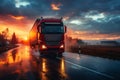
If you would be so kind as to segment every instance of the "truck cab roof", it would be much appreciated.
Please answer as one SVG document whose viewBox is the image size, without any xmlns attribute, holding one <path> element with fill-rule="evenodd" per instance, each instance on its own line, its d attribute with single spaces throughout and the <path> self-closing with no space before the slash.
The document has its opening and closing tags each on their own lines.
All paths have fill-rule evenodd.
<svg viewBox="0 0 120 80">
<path fill-rule="evenodd" d="M 59 18 L 38 18 L 37 20 L 41 22 L 62 22 L 62 18 L 57 19 Z"/>
</svg>

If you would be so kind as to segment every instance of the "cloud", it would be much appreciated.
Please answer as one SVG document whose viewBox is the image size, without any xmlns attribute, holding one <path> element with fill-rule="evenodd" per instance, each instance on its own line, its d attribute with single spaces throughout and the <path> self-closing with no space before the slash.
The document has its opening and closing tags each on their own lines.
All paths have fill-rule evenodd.
<svg viewBox="0 0 120 80">
<path fill-rule="evenodd" d="M 21 20 L 24 19 L 24 16 L 17 16 L 9 15 L 10 17 L 17 20 Z"/>
<path fill-rule="evenodd" d="M 96 32 L 97 31 L 99 31 L 101 34 L 104 33 L 106 34 L 115 33 L 120 35 L 120 26 L 119 28 L 120 22 L 120 14 L 115 13 L 117 14 L 115 14 L 106 12 L 100 12 L 95 10 L 91 10 L 91 11 L 81 13 L 81 15 L 76 17 L 77 16 L 71 17 L 73 18 L 66 21 L 65 22 L 68 26 L 74 30 L 90 31 Z"/>
<path fill-rule="evenodd" d="M 73 20 L 68 23 L 78 25 L 84 24 L 79 20 Z"/>
<path fill-rule="evenodd" d="M 15 6 L 16 8 L 20 8 L 22 5 L 24 7 L 30 5 L 30 2 L 21 0 L 15 0 Z"/>
<path fill-rule="evenodd" d="M 29 24 L 26 20 L 34 22 L 35 19 L 42 16 L 47 16 L 64 17 L 64 23 L 70 28 L 74 30 L 85 31 L 90 31 L 94 32 L 92 34 L 96 33 L 96 31 L 99 31 L 99 34 L 113 34 L 120 35 L 120 26 L 119 28 L 120 22 L 120 0 L 74 0 L 76 1 L 70 0 L 0 0 L 0 16 L 1 20 L 0 21 L 1 23 L 5 22 L 6 23 L 12 22 L 17 25 L 16 26 L 20 27 L 18 24 L 20 20 L 21 22 L 22 20 L 23 24 Z M 30 27 L 26 25 L 25 25 L 21 25 L 24 26 L 26 28 Z M 17 22 L 16 20 L 17 18 Z"/>
<path fill-rule="evenodd" d="M 102 13 L 100 13 L 96 11 L 91 11 L 87 13 L 86 13 L 84 17 L 90 19 L 95 20 L 93 21 L 101 22 L 99 21 L 105 19 L 105 15 L 102 11 Z"/>
</svg>

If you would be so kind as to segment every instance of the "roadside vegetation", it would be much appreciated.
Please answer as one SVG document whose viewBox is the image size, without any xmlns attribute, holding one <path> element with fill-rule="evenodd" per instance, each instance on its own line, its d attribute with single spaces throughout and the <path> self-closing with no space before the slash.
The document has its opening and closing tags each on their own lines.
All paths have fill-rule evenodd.
<svg viewBox="0 0 120 80">
<path fill-rule="evenodd" d="M 100 57 L 112 59 L 115 59 L 120 60 L 120 46 L 116 46 L 110 45 L 111 46 L 105 45 L 89 45 L 85 43 L 84 44 L 82 40 L 77 40 L 76 38 L 76 42 L 74 38 L 72 41 L 72 39 L 68 41 L 69 46 L 68 44 L 67 49 L 67 51 L 75 53 L 88 55 Z M 70 41 L 72 42 L 69 42 Z"/>
<path fill-rule="evenodd" d="M 70 47 L 70 52 L 79 53 L 79 54 L 86 54 L 86 55 L 99 56 L 99 57 L 110 58 L 110 59 L 119 59 L 120 60 L 120 46 L 100 46 L 100 45 L 84 45 L 84 46 L 82 46 L 79 48 L 78 46 L 72 46 Z M 80 53 L 79 53 L 80 52 Z"/>
<path fill-rule="evenodd" d="M 4 31 L 0 32 L 0 53 L 1 53 L 10 49 L 17 47 L 17 45 L 16 45 L 18 42 L 18 40 L 15 33 L 14 33 L 11 35 L 10 36 L 9 29 L 7 27 Z"/>
</svg>

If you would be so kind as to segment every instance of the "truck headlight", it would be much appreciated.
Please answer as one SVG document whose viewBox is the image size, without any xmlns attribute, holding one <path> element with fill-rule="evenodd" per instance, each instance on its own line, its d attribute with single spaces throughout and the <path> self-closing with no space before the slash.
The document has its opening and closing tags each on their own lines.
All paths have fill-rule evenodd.
<svg viewBox="0 0 120 80">
<path fill-rule="evenodd" d="M 64 47 L 63 43 L 60 47 L 60 48 L 64 48 Z"/>
<path fill-rule="evenodd" d="M 42 49 L 47 49 L 46 45 L 42 45 Z"/>
</svg>

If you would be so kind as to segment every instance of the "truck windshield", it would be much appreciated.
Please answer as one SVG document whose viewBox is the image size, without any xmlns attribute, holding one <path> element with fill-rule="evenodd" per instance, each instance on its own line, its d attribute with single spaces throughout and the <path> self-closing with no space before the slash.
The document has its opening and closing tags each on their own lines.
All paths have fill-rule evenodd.
<svg viewBox="0 0 120 80">
<path fill-rule="evenodd" d="M 42 29 L 42 33 L 64 33 L 64 27 L 60 25 L 46 25 L 48 26 L 43 26 Z"/>
</svg>

